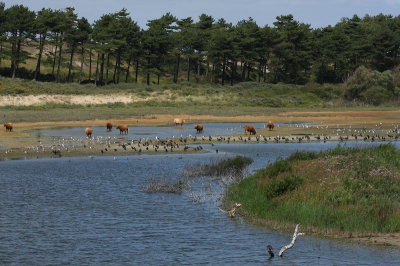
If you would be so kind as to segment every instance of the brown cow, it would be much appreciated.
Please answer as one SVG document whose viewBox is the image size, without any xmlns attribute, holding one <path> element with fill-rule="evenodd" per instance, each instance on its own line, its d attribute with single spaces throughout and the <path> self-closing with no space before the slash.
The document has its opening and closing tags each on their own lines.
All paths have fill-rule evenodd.
<svg viewBox="0 0 400 266">
<path fill-rule="evenodd" d="M 120 130 L 120 134 L 122 134 L 124 131 L 127 135 L 129 130 L 128 126 L 124 125 L 121 126 L 119 125 L 115 128 Z"/>
<path fill-rule="evenodd" d="M 274 123 L 271 121 L 269 121 L 267 125 L 267 127 L 270 129 L 268 130 L 273 130 L 274 128 Z"/>
<path fill-rule="evenodd" d="M 87 128 L 86 127 L 85 132 L 87 136 L 87 137 L 91 137 L 93 132 L 93 129 L 89 128 Z"/>
<path fill-rule="evenodd" d="M 182 126 L 185 122 L 185 120 L 177 118 L 175 118 L 174 121 L 175 126 L 179 124 L 180 124 L 181 128 Z"/>
<path fill-rule="evenodd" d="M 254 135 L 256 134 L 256 130 L 255 130 L 254 126 L 245 125 L 245 133 L 246 135 L 248 131 L 250 134 L 250 135 L 254 134 Z"/>
<path fill-rule="evenodd" d="M 106 123 L 106 125 L 107 131 L 111 131 L 112 129 L 112 123 Z"/>
<path fill-rule="evenodd" d="M 195 125 L 194 127 L 197 131 L 198 133 L 203 131 L 203 125 L 201 124 L 199 125 Z"/>
<path fill-rule="evenodd" d="M 13 130 L 13 124 L 11 123 L 4 123 L 4 127 L 6 127 L 6 133 L 7 131 L 12 132 Z"/>
</svg>

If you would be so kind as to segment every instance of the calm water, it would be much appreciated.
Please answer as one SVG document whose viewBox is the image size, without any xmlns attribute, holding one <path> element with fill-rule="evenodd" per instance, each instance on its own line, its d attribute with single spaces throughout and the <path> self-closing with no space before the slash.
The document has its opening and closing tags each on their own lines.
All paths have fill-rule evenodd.
<svg viewBox="0 0 400 266">
<path fill-rule="evenodd" d="M 157 137 L 162 138 L 171 138 L 173 137 L 178 138 L 182 136 L 186 137 L 190 135 L 199 137 L 203 136 L 231 135 L 244 132 L 244 127 L 245 123 L 203 123 L 204 131 L 198 134 L 194 128 L 197 123 L 195 124 L 185 124 L 181 127 L 172 125 L 158 126 L 139 126 L 129 125 L 129 135 L 119 135 L 120 131 L 116 129 L 114 124 L 112 131 L 107 132 L 105 126 L 88 127 L 93 128 L 93 137 L 108 137 L 110 138 L 135 140 L 148 138 L 153 139 Z M 85 132 L 85 127 L 73 127 L 71 128 L 55 127 L 53 128 L 39 129 L 32 132 L 43 142 L 52 142 L 55 140 L 59 140 L 82 139 L 86 137 Z M 267 123 L 265 123 L 251 123 L 255 128 L 257 130 L 265 127 Z M 276 126 L 287 126 L 291 123 L 276 123 Z M 314 123 L 298 123 L 293 125 L 311 125 Z"/>
<path fill-rule="evenodd" d="M 280 248 L 291 242 L 292 234 L 285 234 L 254 226 L 245 222 L 241 216 L 231 219 L 219 211 L 215 203 L 195 204 L 185 195 L 165 194 L 148 194 L 140 191 L 147 184 L 146 177 L 163 176 L 169 178 L 179 178 L 181 169 L 190 162 L 209 162 L 210 158 L 240 155 L 252 157 L 254 161 L 249 170 L 259 169 L 279 157 L 285 157 L 297 150 L 317 150 L 336 147 L 337 143 L 234 144 L 230 143 L 204 147 L 211 150 L 210 154 L 186 155 L 181 160 L 179 155 L 139 155 L 119 157 L 114 161 L 112 157 L 39 159 L 0 161 L 0 265 L 188 265 L 199 264 L 226 265 L 400 265 L 400 251 L 393 249 L 366 247 L 300 235 L 294 247 L 284 253 L 285 257 L 269 259 L 265 249 L 268 244 L 272 244 L 277 254 Z M 353 142 L 346 145 L 366 145 Z"/>
</svg>

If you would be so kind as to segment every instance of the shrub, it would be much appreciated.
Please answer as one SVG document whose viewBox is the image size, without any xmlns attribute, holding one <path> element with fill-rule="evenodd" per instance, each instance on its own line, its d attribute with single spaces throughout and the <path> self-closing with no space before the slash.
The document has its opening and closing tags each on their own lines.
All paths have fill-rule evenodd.
<svg viewBox="0 0 400 266">
<path fill-rule="evenodd" d="M 368 69 L 363 66 L 359 66 L 353 74 L 351 78 L 345 83 L 345 88 L 344 97 L 349 100 L 357 99 L 360 100 L 366 100 L 366 101 L 376 105 L 381 103 L 393 94 L 395 90 L 394 78 L 390 71 L 386 71 L 382 73 Z"/>
<path fill-rule="evenodd" d="M 268 178 L 276 177 L 280 174 L 286 172 L 291 172 L 292 168 L 292 163 L 287 160 L 281 159 L 283 158 L 279 158 L 272 164 L 271 164 L 264 169 L 258 172 L 259 176 L 263 178 L 270 177 Z"/>
<path fill-rule="evenodd" d="M 364 100 L 366 102 L 373 105 L 378 105 L 384 102 L 389 99 L 392 94 L 393 93 L 391 93 L 383 88 L 383 87 L 378 86 L 374 86 L 374 87 L 368 89 L 360 95 Z"/>
<path fill-rule="evenodd" d="M 267 199 L 272 199 L 283 195 L 289 191 L 291 191 L 295 189 L 303 184 L 303 180 L 300 176 L 292 174 L 288 174 L 278 177 L 274 177 L 267 180 L 261 183 L 260 186 Z"/>
</svg>

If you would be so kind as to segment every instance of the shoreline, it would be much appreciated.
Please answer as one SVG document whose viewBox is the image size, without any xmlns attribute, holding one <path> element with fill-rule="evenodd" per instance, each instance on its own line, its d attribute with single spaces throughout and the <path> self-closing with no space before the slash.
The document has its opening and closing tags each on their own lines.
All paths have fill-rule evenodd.
<svg viewBox="0 0 400 266">
<path fill-rule="evenodd" d="M 348 232 L 344 232 L 330 231 L 330 229 L 322 229 L 316 228 L 312 226 L 302 226 L 300 223 L 299 231 L 305 233 L 305 235 L 324 238 L 329 239 L 343 241 L 355 244 L 370 246 L 376 246 L 388 248 L 393 248 L 400 249 L 400 232 L 390 233 L 370 233 Z M 292 233 L 297 223 L 283 223 L 271 220 L 267 220 L 256 218 L 251 218 L 250 216 L 249 220 L 250 222 L 259 226 L 265 227 L 270 229 L 270 230 L 283 232 Z"/>
<path fill-rule="evenodd" d="M 332 112 L 298 111 L 295 112 L 283 112 L 275 116 L 268 117 L 264 116 L 254 116 L 222 117 L 206 115 L 153 115 L 141 118 L 119 119 L 102 119 L 83 121 L 38 122 L 30 123 L 25 122 L 15 123 L 13 132 L 5 132 L 5 128 L 0 131 L 0 158 L 32 157 L 37 156 L 27 151 L 27 147 L 42 148 L 39 141 L 43 140 L 32 134 L 33 130 L 54 127 L 80 127 L 103 126 L 106 133 L 106 122 L 112 122 L 114 126 L 123 124 L 130 126 L 132 132 L 136 126 L 158 126 L 173 125 L 174 118 L 178 117 L 185 119 L 187 123 L 233 122 L 246 124 L 257 123 L 265 123 L 264 128 L 269 120 L 278 123 L 291 123 L 283 126 L 277 126 L 271 131 L 266 128 L 257 129 L 256 135 L 245 134 L 244 129 L 241 133 L 229 134 L 224 134 L 224 140 L 212 135 L 212 142 L 227 142 L 230 136 L 230 141 L 241 142 L 286 142 L 335 141 L 339 142 L 352 141 L 370 142 L 377 141 L 387 141 L 394 140 L 396 133 L 392 133 L 392 138 L 388 137 L 399 121 L 400 111 L 336 111 Z M 81 140 L 56 142 L 48 140 L 46 145 L 75 145 L 73 153 L 71 149 L 63 156 L 90 156 L 101 155 L 101 144 L 94 143 L 111 141 L 105 138 L 90 139 L 82 132 Z M 204 142 L 198 137 L 196 141 L 186 136 L 188 144 L 198 145 L 211 142 L 207 138 Z M 91 150 L 79 150 L 83 143 L 93 146 Z M 141 153 L 150 153 L 155 151 L 152 146 Z M 15 151 L 9 154 L 1 151 L 11 149 Z M 302 126 L 295 123 L 314 123 L 309 125 Z M 116 138 L 115 142 L 120 144 L 123 140 Z M 206 127 L 203 134 L 208 137 Z M 96 131 L 93 135 L 102 134 Z M 49 154 L 44 157 L 50 157 L 53 155 Z M 193 128 L 193 135 L 197 132 Z M 175 149 L 178 153 L 180 149 Z"/>
<path fill-rule="evenodd" d="M 243 123 L 243 125 L 257 122 L 268 123 L 268 121 L 281 122 L 291 122 L 288 126 L 276 127 L 271 131 L 267 129 L 257 130 L 256 135 L 245 135 L 244 132 L 232 135 L 237 143 L 241 137 L 257 143 L 256 137 L 260 135 L 267 138 L 267 142 L 275 142 L 274 137 L 280 136 L 279 142 L 286 142 L 289 137 L 288 142 L 299 142 L 298 137 L 306 135 L 310 137 L 309 141 L 324 141 L 315 137 L 320 136 L 331 136 L 327 141 L 334 141 L 341 142 L 340 137 L 349 139 L 342 141 L 356 141 L 353 134 L 370 135 L 370 139 L 358 138 L 358 142 L 372 142 L 372 136 L 386 137 L 386 143 L 393 139 L 388 136 L 400 122 L 400 110 L 398 111 L 323 111 L 319 112 L 309 111 L 283 112 L 274 116 L 255 116 L 224 117 L 201 115 L 153 115 L 141 118 L 121 119 L 103 119 L 84 121 L 68 121 L 25 123 L 14 123 L 14 132 L 5 132 L 5 127 L 0 132 L 0 159 L 8 158 L 39 157 L 46 153 L 25 149 L 27 143 L 34 143 L 36 148 L 41 145 L 35 137 L 29 131 L 34 129 L 59 126 L 68 127 L 104 126 L 106 132 L 106 123 L 111 121 L 114 125 L 123 124 L 135 126 L 155 126 L 173 124 L 173 119 L 179 117 L 186 120 L 186 123 L 229 122 Z M 98 156 L 102 155 L 115 156 L 138 154 L 152 154 L 161 153 L 161 148 L 157 153 L 152 145 L 157 145 L 153 139 L 143 150 L 143 143 L 136 142 L 126 146 L 126 150 L 120 145 L 126 141 L 118 140 L 110 145 L 110 151 L 106 153 L 101 153 L 108 139 L 102 139 L 103 144 L 94 144 L 82 134 L 86 148 L 80 143 L 59 143 L 60 147 L 64 146 L 68 148 L 70 152 L 64 149 L 61 153 L 63 157 L 88 156 Z M 362 244 L 385 246 L 400 248 L 400 233 L 362 235 L 354 233 L 350 235 L 345 233 L 321 234 L 310 229 L 309 234 Z M 189 152 L 206 152 L 197 148 L 204 142 L 187 139 L 191 150 L 184 151 L 184 145 L 173 148 L 173 154 L 183 154 Z M 5 144 L 16 147 L 9 157 L 5 155 Z M 316 123 L 307 128 L 295 126 L 297 122 L 303 122 Z M 49 149 L 47 157 L 59 157 L 58 153 L 53 155 Z M 269 221 L 258 221 L 264 226 L 268 226 Z M 213 142 L 222 141 L 213 136 Z M 140 153 L 137 145 L 142 146 L 142 151 Z M 75 144 L 74 151 L 69 148 Z M 162 149 L 163 154 L 169 153 Z M 131 148 L 135 146 L 136 151 Z M 258 141 L 263 142 L 264 138 Z M 210 143 L 208 139 L 205 143 Z"/>
</svg>

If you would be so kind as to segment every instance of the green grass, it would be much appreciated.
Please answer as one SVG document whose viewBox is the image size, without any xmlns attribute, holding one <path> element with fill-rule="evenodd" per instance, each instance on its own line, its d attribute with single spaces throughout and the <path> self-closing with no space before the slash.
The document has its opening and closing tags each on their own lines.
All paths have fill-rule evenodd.
<svg viewBox="0 0 400 266">
<path fill-rule="evenodd" d="M 243 215 L 256 219 L 261 219 L 284 223 L 297 223 L 314 228 L 322 232 L 329 230 L 340 232 L 375 233 L 380 232 L 387 233 L 400 231 L 400 153 L 393 144 L 386 144 L 366 149 L 358 148 L 347 148 L 339 146 L 330 150 L 319 152 L 297 152 L 286 159 L 278 159 L 276 162 L 239 183 L 234 184 L 229 188 L 225 201 L 230 204 L 234 202 L 241 202 Z"/>
<path fill-rule="evenodd" d="M 38 82 L 30 80 L 3 78 L 5 77 L 0 77 L 0 95 L 26 96 L 31 95 L 85 95 L 132 94 L 138 98 L 145 98 L 151 96 L 161 96 L 166 94 L 167 98 L 156 102 L 160 105 L 176 106 L 183 105 L 200 105 L 205 104 L 217 106 L 234 106 L 281 107 L 323 107 L 328 100 L 340 99 L 341 86 L 337 86 L 332 89 L 327 89 L 323 86 L 316 85 L 316 87 L 298 86 L 282 84 L 272 84 L 253 82 L 240 83 L 233 86 L 223 86 L 211 84 L 192 84 L 188 82 L 182 82 L 178 84 L 156 85 L 147 86 L 143 84 L 127 83 L 113 84 L 97 87 L 92 84 L 80 85 L 76 83 L 63 84 L 59 83 L 43 82 Z"/>
</svg>

